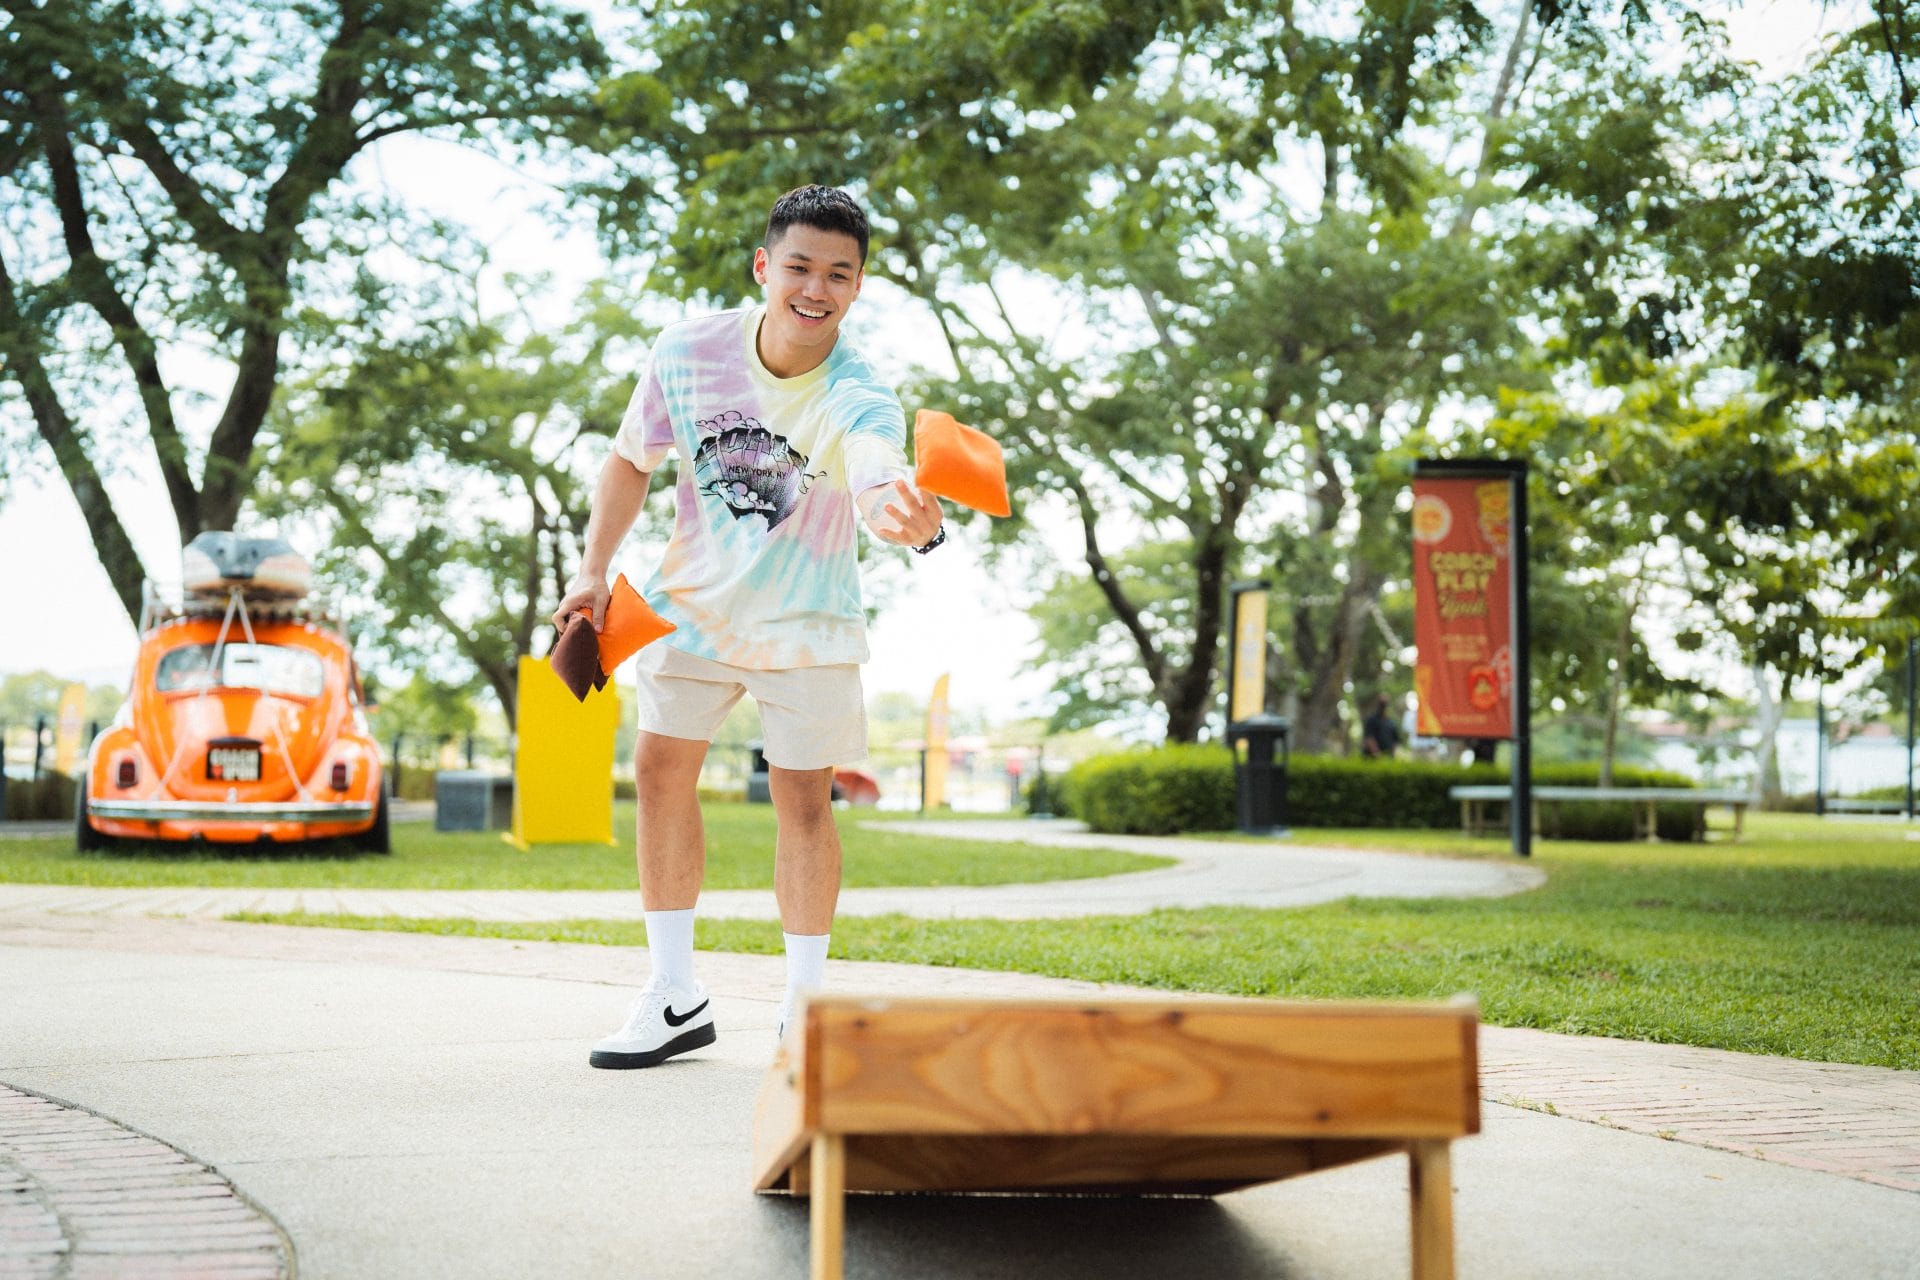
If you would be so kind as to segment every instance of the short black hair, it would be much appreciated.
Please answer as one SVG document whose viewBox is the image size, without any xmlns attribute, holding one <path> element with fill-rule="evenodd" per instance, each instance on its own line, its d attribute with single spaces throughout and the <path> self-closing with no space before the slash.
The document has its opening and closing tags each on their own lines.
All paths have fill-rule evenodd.
<svg viewBox="0 0 1920 1280">
<path fill-rule="evenodd" d="M 764 245 L 770 252 L 788 227 L 797 224 L 851 236 L 858 242 L 860 264 L 864 266 L 869 247 L 870 229 L 868 218 L 857 202 L 843 190 L 811 183 L 786 192 L 775 202 L 769 216 Z"/>
</svg>

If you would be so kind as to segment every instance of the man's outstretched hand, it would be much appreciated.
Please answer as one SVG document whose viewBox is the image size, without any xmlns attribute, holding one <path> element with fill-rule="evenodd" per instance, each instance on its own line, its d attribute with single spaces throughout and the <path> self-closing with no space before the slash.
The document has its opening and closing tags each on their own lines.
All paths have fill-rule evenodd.
<svg viewBox="0 0 1920 1280">
<path fill-rule="evenodd" d="M 908 547 L 922 547 L 933 540 L 943 524 L 943 509 L 939 499 L 901 479 L 889 485 L 875 486 L 864 491 L 857 497 L 863 518 L 874 535 L 887 542 Z"/>
<path fill-rule="evenodd" d="M 581 574 L 575 576 L 553 617 L 556 632 L 564 633 L 569 619 L 576 613 L 585 610 L 589 612 L 592 625 L 596 633 L 604 629 L 611 590 L 605 577 Z"/>
</svg>

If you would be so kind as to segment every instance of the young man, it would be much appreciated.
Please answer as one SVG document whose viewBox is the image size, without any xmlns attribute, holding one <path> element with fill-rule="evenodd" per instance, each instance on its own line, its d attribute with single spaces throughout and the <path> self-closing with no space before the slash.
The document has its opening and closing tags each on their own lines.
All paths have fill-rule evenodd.
<svg viewBox="0 0 1920 1280">
<path fill-rule="evenodd" d="M 621 1029 L 593 1047 L 591 1065 L 612 1068 L 648 1067 L 716 1039 L 708 997 L 692 973 L 693 918 L 704 871 L 704 830 L 695 787 L 712 735 L 743 692 L 759 706 L 776 820 L 775 889 L 786 938 L 788 981 L 776 1032 L 783 1033 L 797 995 L 821 983 L 840 881 L 841 851 L 830 805 L 832 766 L 864 756 L 866 724 L 859 666 L 868 656 L 857 571 L 855 516 L 879 539 L 926 553 L 944 539 L 941 504 L 909 483 L 901 403 L 838 331 L 861 291 L 870 227 L 860 206 L 840 190 L 808 185 L 777 200 L 752 265 L 764 304 L 678 323 L 660 334 L 592 497 L 583 563 L 554 617 L 557 628 L 582 608 L 604 624 L 609 563 L 643 503 L 651 474 L 671 453 L 679 457 L 675 526 L 663 560 L 641 593 L 677 630 L 638 655 L 637 858 L 653 973 Z"/>
</svg>

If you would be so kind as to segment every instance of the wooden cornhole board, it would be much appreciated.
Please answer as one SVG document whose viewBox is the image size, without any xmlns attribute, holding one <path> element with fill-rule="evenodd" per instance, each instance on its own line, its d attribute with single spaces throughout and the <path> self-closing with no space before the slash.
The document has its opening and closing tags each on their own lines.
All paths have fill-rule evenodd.
<svg viewBox="0 0 1920 1280">
<path fill-rule="evenodd" d="M 800 1010 L 759 1092 L 753 1137 L 756 1190 L 810 1195 L 812 1277 L 840 1278 L 845 1192 L 996 1192 L 1212 1195 L 1404 1151 L 1411 1159 L 1412 1271 L 1417 1280 L 1441 1280 L 1454 1274 L 1448 1141 L 1478 1132 L 1477 1007 L 1471 1000 L 1425 1005 L 1199 1000 L 1018 1001 L 828 995 L 813 998 Z"/>
</svg>

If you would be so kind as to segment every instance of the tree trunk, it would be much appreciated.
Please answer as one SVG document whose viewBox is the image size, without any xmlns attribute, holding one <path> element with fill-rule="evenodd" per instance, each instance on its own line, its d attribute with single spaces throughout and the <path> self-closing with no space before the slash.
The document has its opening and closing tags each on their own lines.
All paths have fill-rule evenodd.
<svg viewBox="0 0 1920 1280">
<path fill-rule="evenodd" d="M 504 669 L 495 663 L 475 661 L 477 666 L 499 700 L 510 732 L 517 730 L 517 658 L 511 669 Z"/>
<path fill-rule="evenodd" d="M 1757 664 L 1751 669 L 1756 688 L 1756 726 L 1757 735 L 1754 792 L 1762 808 L 1776 806 L 1782 798 L 1783 791 L 1778 766 L 1776 746 L 1777 733 L 1785 714 L 1784 696 L 1776 699 L 1773 692 L 1770 674 L 1764 666 Z"/>
<path fill-rule="evenodd" d="M 1170 675 L 1158 692 L 1168 717 L 1167 742 L 1196 742 L 1214 697 L 1214 674 L 1218 659 L 1224 612 L 1223 603 L 1233 542 L 1233 531 L 1241 506 L 1230 498 L 1223 498 L 1220 519 L 1201 536 L 1194 560 L 1195 580 L 1195 633 L 1191 655 L 1184 667 Z"/>
<path fill-rule="evenodd" d="M 1602 756 L 1600 765 L 1599 786 L 1606 787 L 1612 786 L 1623 683 L 1631 634 L 1632 621 L 1637 607 L 1637 599 L 1630 599 L 1624 611 L 1617 635 L 1613 669 L 1610 674 L 1606 699 Z"/>
<path fill-rule="evenodd" d="M 89 529 L 99 559 L 131 622 L 139 626 L 145 570 L 98 472 L 77 435 L 40 358 L 35 332 L 23 323 L 5 262 L 0 260 L 0 353 L 21 385 L 39 432 L 50 448 Z"/>
<path fill-rule="evenodd" d="M 1302 699 L 1293 737 L 1300 750 L 1347 754 L 1352 744 L 1339 714 L 1350 682 L 1361 636 L 1385 577 L 1357 553 L 1348 557 L 1349 577 L 1337 602 L 1325 643 L 1314 647 L 1314 659 L 1307 668 L 1310 682 L 1307 695 Z M 1305 608 L 1296 610 L 1296 631 L 1312 625 Z"/>
<path fill-rule="evenodd" d="M 1526 0 L 1505 54 L 1486 116 L 1481 138 L 1481 151 L 1477 162 L 1475 182 L 1465 193 L 1462 203 L 1448 234 L 1454 236 L 1462 235 L 1468 230 L 1475 214 L 1487 201 L 1492 168 L 1492 127 L 1505 116 L 1509 94 L 1534 8 L 1533 0 Z"/>
</svg>

